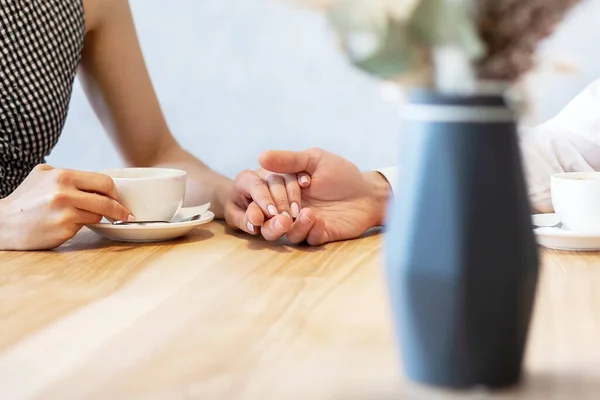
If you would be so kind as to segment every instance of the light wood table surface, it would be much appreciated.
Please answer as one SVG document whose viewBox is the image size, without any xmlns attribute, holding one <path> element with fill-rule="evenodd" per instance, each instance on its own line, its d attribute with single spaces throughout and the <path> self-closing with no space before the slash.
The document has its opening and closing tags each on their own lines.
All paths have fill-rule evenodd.
<svg viewBox="0 0 600 400">
<path fill-rule="evenodd" d="M 454 392 L 434 390 L 404 382 L 395 348 L 381 266 L 382 235 L 376 234 L 361 239 L 314 248 L 269 244 L 261 240 L 230 233 L 221 223 L 212 223 L 175 242 L 139 245 L 119 244 L 105 240 L 85 230 L 57 251 L 24 253 L 0 253 L 0 400 L 29 398 L 50 399 L 340 399 L 461 399 L 465 398 L 540 399 L 600 399 L 600 254 L 542 252 L 543 263 L 525 364 L 526 376 L 521 386 L 490 394 L 482 391 Z"/>
</svg>

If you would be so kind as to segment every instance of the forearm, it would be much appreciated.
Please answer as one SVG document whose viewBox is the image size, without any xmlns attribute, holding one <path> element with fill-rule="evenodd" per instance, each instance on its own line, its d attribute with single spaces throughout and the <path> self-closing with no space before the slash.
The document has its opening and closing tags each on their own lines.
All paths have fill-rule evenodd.
<svg viewBox="0 0 600 400">
<path fill-rule="evenodd" d="M 224 207 L 229 197 L 233 182 L 228 178 L 211 169 L 197 158 L 179 146 L 173 146 L 172 148 L 162 152 L 158 158 L 153 162 L 151 166 L 156 167 L 164 167 L 184 170 L 188 173 L 187 180 L 187 187 L 184 205 L 188 206 L 198 205 L 211 202 L 211 211 L 215 214 L 216 218 L 222 219 L 224 216 Z"/>
</svg>

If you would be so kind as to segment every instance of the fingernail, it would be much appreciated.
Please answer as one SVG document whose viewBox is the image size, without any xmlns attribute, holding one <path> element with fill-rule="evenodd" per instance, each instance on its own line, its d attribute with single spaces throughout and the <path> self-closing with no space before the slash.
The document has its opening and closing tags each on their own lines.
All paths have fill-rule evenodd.
<svg viewBox="0 0 600 400">
<path fill-rule="evenodd" d="M 273 216 L 277 215 L 277 210 L 274 205 L 269 205 L 267 209 L 268 209 L 269 213 Z"/>
<path fill-rule="evenodd" d="M 132 222 L 136 220 L 134 216 L 133 215 L 129 215 L 127 219 L 128 222 Z"/>
<path fill-rule="evenodd" d="M 302 221 L 308 223 L 312 222 L 311 221 L 311 219 L 305 214 L 304 213 L 301 217 Z"/>
<path fill-rule="evenodd" d="M 291 218 L 289 213 L 285 211 L 283 212 L 281 213 L 289 218 Z"/>
<path fill-rule="evenodd" d="M 274 226 L 275 224 L 276 229 L 280 231 L 284 231 L 285 229 L 279 220 L 280 219 L 275 219 Z"/>
<path fill-rule="evenodd" d="M 304 175 L 304 177 L 303 175 L 300 179 L 300 182 L 303 184 L 307 184 L 308 182 L 308 177 Z"/>
<path fill-rule="evenodd" d="M 297 203 L 295 202 L 293 202 L 290 207 L 291 209 L 291 211 L 292 217 L 297 218 L 299 214 L 299 207 Z"/>
<path fill-rule="evenodd" d="M 247 223 L 247 228 L 250 232 L 254 233 L 255 231 L 254 225 L 250 222 Z"/>
</svg>

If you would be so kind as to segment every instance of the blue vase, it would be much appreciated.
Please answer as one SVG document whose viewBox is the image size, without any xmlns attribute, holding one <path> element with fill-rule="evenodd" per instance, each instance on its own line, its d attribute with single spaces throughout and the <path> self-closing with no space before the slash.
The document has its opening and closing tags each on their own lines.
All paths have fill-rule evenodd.
<svg viewBox="0 0 600 400">
<path fill-rule="evenodd" d="M 502 95 L 484 94 L 472 96 L 445 96 L 435 92 L 416 91 L 411 94 L 404 110 L 401 167 L 396 192 L 390 206 L 385 243 L 386 272 L 403 369 L 409 379 L 434 386 L 465 388 L 477 386 L 498 387 L 513 385 L 519 381 L 538 275 L 538 253 L 531 223 L 531 211 L 523 173 L 515 117 Z"/>
</svg>

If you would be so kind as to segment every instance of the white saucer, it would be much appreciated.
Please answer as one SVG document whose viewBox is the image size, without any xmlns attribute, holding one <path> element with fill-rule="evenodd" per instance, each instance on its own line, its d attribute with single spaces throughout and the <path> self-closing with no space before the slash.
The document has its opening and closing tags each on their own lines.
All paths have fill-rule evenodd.
<svg viewBox="0 0 600 400">
<path fill-rule="evenodd" d="M 210 222 L 214 219 L 214 214 L 210 211 L 205 211 L 198 220 L 182 222 L 160 223 L 141 225 L 134 224 L 130 225 L 114 225 L 107 221 L 96 224 L 87 225 L 88 228 L 100 236 L 114 241 L 131 242 L 155 242 L 171 240 L 187 234 L 200 225 L 206 224 Z M 180 215 L 187 215 L 187 209 L 183 208 L 173 220 L 178 220 Z"/>
<path fill-rule="evenodd" d="M 557 224 L 561 221 L 556 214 L 538 214 L 532 216 L 532 220 L 533 224 L 541 227 L 534 230 L 538 243 L 542 246 L 552 249 L 570 251 L 600 251 L 600 233 L 596 234 L 592 233 L 581 233 L 570 231 L 565 228 L 549 227 Z"/>
</svg>

